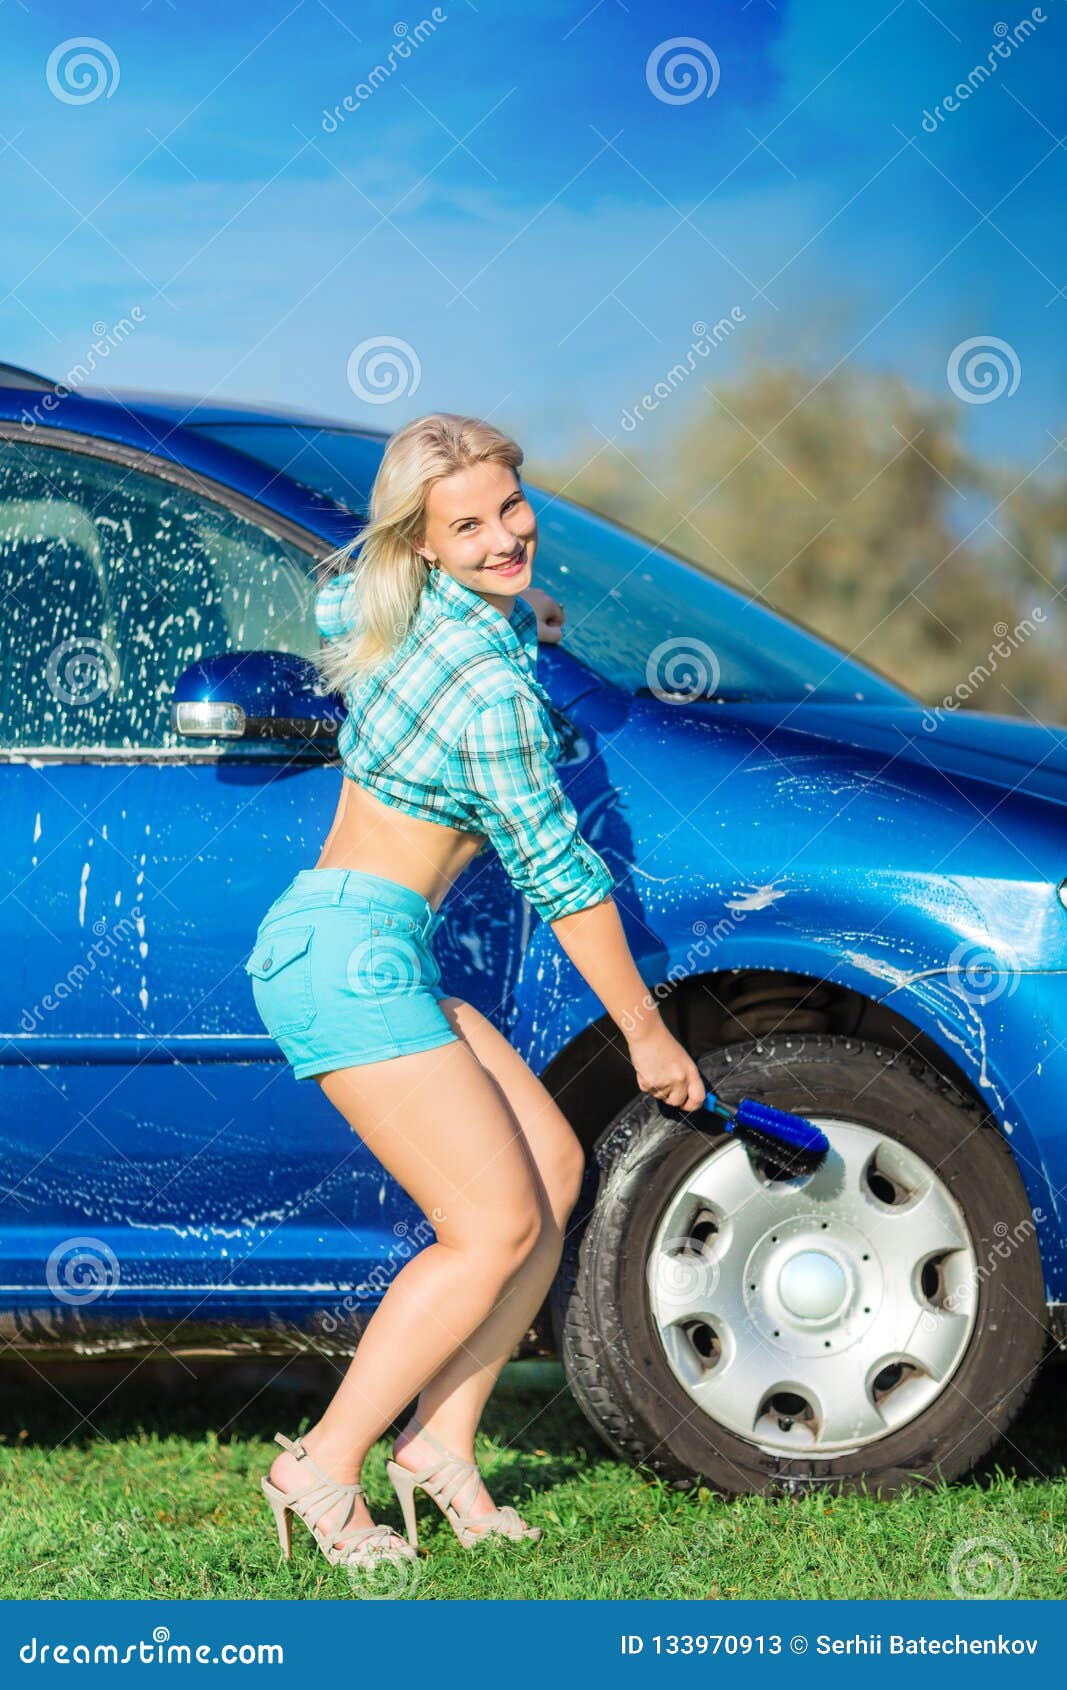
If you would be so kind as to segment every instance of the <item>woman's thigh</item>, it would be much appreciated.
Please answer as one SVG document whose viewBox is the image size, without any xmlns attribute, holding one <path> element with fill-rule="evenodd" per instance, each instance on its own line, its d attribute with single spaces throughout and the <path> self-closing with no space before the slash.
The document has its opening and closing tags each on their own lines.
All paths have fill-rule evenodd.
<svg viewBox="0 0 1067 1690">
<path fill-rule="evenodd" d="M 520 1129 L 539 1178 L 542 1190 L 559 1224 L 563 1224 L 578 1195 L 584 1164 L 584 1152 L 569 1122 L 541 1080 L 501 1032 L 470 1003 L 455 996 L 441 999 L 439 1005 L 449 1022 L 495 1084 Z"/>
<path fill-rule="evenodd" d="M 458 1245 L 511 1243 L 539 1224 L 540 1202 L 536 1171 L 512 1110 L 473 1048 L 462 1034 L 458 1040 L 423 1051 L 333 1070 L 315 1077 L 323 1091 L 376 1158 L 432 1221 L 439 1242 Z"/>
</svg>

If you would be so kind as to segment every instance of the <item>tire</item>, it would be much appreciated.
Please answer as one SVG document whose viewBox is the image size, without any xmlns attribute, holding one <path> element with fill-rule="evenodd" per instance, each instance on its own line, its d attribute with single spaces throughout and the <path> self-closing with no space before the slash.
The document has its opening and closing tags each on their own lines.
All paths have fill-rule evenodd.
<svg viewBox="0 0 1067 1690">
<path fill-rule="evenodd" d="M 912 1055 L 841 1036 L 772 1037 L 718 1049 L 697 1062 L 706 1085 L 731 1104 L 748 1094 L 820 1122 L 832 1141 L 824 1169 L 805 1180 L 774 1181 L 757 1173 L 739 1142 L 640 1093 L 605 1130 L 595 1148 L 551 1301 L 558 1348 L 572 1392 L 588 1420 L 615 1454 L 683 1489 L 699 1483 L 726 1494 L 823 1489 L 891 1494 L 912 1484 L 953 1479 L 968 1470 L 993 1447 L 1023 1406 L 1047 1342 L 1046 1308 L 1035 1222 L 1011 1149 L 982 1107 Z"/>
</svg>

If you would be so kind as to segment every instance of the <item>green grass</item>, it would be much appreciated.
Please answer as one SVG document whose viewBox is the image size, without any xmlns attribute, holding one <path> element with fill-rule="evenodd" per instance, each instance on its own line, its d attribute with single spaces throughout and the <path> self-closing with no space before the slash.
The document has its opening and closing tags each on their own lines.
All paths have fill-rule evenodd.
<svg viewBox="0 0 1067 1690">
<path fill-rule="evenodd" d="M 957 1583 L 989 1573 L 973 1540 L 993 1539 L 992 1569 L 1018 1598 L 1059 1598 L 1067 1565 L 1067 1424 L 1062 1369 L 1047 1370 L 1023 1418 L 981 1471 L 953 1485 L 884 1502 L 871 1497 L 723 1500 L 704 1491 L 682 1494 L 610 1457 L 569 1398 L 555 1363 L 525 1362 L 506 1369 L 483 1421 L 478 1452 L 497 1502 L 513 1500 L 545 1531 L 540 1544 L 499 1542 L 466 1552 L 429 1501 L 420 1503 L 420 1536 L 428 1550 L 401 1593 L 409 1598 L 952 1598 L 951 1559 L 962 1556 Z M 272 1518 L 257 1483 L 272 1459 L 274 1430 L 294 1435 L 314 1420 L 338 1375 L 329 1367 L 296 1359 L 255 1364 L 142 1364 L 123 1382 L 132 1364 L 50 1367 L 9 1363 L 0 1376 L 0 1477 L 0 1598 L 150 1598 L 339 1599 L 394 1592 L 323 1560 L 303 1523 L 294 1521 L 292 1563 L 281 1560 Z M 385 1440 L 371 1452 L 363 1474 L 377 1518 L 399 1525 L 398 1507 L 384 1474 Z"/>
</svg>

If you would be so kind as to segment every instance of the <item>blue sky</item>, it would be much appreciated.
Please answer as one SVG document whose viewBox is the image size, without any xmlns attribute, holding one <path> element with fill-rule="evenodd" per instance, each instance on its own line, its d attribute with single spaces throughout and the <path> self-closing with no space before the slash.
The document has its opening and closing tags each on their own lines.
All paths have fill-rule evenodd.
<svg viewBox="0 0 1067 1690">
<path fill-rule="evenodd" d="M 0 148 L 3 358 L 59 376 L 85 355 L 96 331 L 138 308 L 144 319 L 105 362 L 109 383 L 307 406 L 387 429 L 434 407 L 483 413 L 519 434 L 530 453 L 555 456 L 582 438 L 624 439 L 619 419 L 690 347 L 694 324 L 741 310 L 745 319 L 702 367 L 707 379 L 736 372 L 741 360 L 798 357 L 817 375 L 842 361 L 900 373 L 960 406 L 966 437 L 978 450 L 1035 466 L 1067 428 L 1067 235 L 1062 211 L 1067 175 L 1061 69 L 1067 44 L 1065 0 L 1044 0 L 1045 20 L 930 134 L 921 121 L 1030 8 L 948 0 L 857 6 L 823 0 L 686 5 L 610 0 L 448 0 L 438 8 L 300 0 L 135 0 L 98 8 L 5 0 Z M 965 403 L 949 393 L 945 363 L 962 341 L 994 335 L 1018 360 L 1018 389 L 988 404 Z M 370 403 L 348 379 L 352 349 L 379 337 L 412 348 L 421 374 L 387 403 Z M 650 88 L 650 54 L 680 37 L 692 39 L 711 94 L 675 102 Z M 108 94 L 65 100 L 53 49 L 90 35 Z M 379 66 L 388 74 L 333 128 L 322 121 Z M 644 440 L 672 427 L 697 387 L 645 423 Z M 423 20 L 422 39 L 403 61 L 389 51 Z"/>
</svg>

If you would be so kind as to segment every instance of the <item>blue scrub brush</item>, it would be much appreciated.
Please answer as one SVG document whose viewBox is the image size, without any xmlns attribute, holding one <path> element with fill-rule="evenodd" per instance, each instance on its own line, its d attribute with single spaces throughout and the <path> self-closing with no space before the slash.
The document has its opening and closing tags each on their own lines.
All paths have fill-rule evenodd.
<svg viewBox="0 0 1067 1690">
<path fill-rule="evenodd" d="M 709 1090 L 701 1107 L 725 1122 L 725 1130 L 735 1135 L 745 1146 L 751 1158 L 773 1173 L 784 1176 L 796 1176 L 814 1173 L 821 1165 L 829 1149 L 829 1141 L 824 1133 L 804 1118 L 751 1098 L 743 1098 L 734 1106 L 727 1105 Z"/>
</svg>

